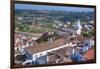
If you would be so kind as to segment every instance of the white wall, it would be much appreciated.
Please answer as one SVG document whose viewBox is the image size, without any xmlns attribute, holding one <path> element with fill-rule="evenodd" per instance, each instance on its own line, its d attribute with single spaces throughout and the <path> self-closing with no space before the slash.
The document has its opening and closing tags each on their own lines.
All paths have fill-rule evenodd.
<svg viewBox="0 0 100 69">
<path fill-rule="evenodd" d="M 9 1 L 11 0 L 0 0 L 0 69 L 8 69 L 10 66 L 10 3 Z M 100 31 L 99 33 L 100 25 L 100 0 L 32 0 L 34 1 L 38 1 L 47 2 L 45 1 L 50 2 L 62 3 L 66 3 L 81 4 L 86 4 L 93 5 L 97 5 L 97 41 L 98 39 L 97 46 L 97 64 L 91 64 L 77 65 L 73 65 L 59 66 L 44 67 L 37 67 L 37 68 L 35 67 L 34 69 L 88 69 L 86 68 L 91 69 L 98 69 L 100 66 L 100 43 L 99 45 L 100 41 L 99 43 L 100 39 L 99 41 L 100 35 Z M 29 68 L 32 69 L 34 68 Z"/>
</svg>

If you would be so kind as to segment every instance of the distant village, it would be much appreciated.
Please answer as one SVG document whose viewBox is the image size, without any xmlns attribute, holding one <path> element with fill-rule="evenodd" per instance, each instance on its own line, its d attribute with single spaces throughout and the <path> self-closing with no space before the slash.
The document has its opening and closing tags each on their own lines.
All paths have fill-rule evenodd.
<svg viewBox="0 0 100 69">
<path fill-rule="evenodd" d="M 14 60 L 16 65 L 25 65 L 30 64 L 28 65 L 39 64 L 52 64 L 69 63 L 85 61 L 93 60 L 95 56 L 94 57 L 95 38 L 94 23 L 93 18 L 91 18 L 87 16 L 88 20 L 89 21 L 85 21 L 80 18 L 77 18 L 73 20 L 75 21 L 71 21 L 66 18 L 62 19 L 59 20 L 59 17 L 62 18 L 63 18 L 62 16 L 58 16 L 58 17 L 55 15 L 50 16 L 48 11 L 39 11 L 36 13 L 33 12 L 34 14 L 30 15 L 32 14 L 28 14 L 29 12 L 25 12 L 23 13 L 25 14 L 20 13 L 20 12 L 15 15 L 15 32 L 14 36 L 15 40 L 14 47 Z M 51 16 L 57 17 L 55 19 Z M 55 10 L 54 13 L 57 13 Z M 29 15 L 27 15 L 24 13 L 26 13 Z M 34 15 L 36 14 L 39 16 Z M 42 15 L 39 15 L 40 13 Z M 37 14 L 38 12 L 39 14 Z M 63 12 L 62 14 L 64 14 Z M 32 11 L 31 12 L 32 13 Z"/>
</svg>

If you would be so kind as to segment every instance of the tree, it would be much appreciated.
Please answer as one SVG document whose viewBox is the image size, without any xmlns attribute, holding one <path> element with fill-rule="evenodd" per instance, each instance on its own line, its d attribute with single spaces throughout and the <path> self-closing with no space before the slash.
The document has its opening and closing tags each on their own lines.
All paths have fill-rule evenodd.
<svg viewBox="0 0 100 69">
<path fill-rule="evenodd" d="M 95 32 L 94 34 L 94 31 L 89 31 L 91 32 L 82 32 L 81 34 L 85 37 L 89 37 L 94 36 Z"/>
</svg>

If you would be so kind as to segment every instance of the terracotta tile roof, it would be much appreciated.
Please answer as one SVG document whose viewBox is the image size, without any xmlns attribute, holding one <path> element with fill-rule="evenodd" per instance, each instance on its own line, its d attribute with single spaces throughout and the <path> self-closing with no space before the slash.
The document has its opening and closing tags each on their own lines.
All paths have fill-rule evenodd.
<svg viewBox="0 0 100 69">
<path fill-rule="evenodd" d="M 59 58 L 55 55 L 50 55 L 49 58 L 49 62 L 57 63 L 56 62 L 56 60 Z"/>
<path fill-rule="evenodd" d="M 77 35 L 76 38 L 75 36 L 73 41 L 78 41 L 82 42 L 87 38 L 81 35 Z"/>
<path fill-rule="evenodd" d="M 33 54 L 34 53 L 35 53 L 47 50 L 52 49 L 58 47 L 59 47 L 65 44 L 65 40 L 66 39 L 61 38 L 57 40 L 52 42 L 53 43 L 48 43 L 48 42 L 40 44 L 36 44 L 36 46 L 34 46 L 26 48 L 27 51 Z M 73 42 L 73 43 L 77 43 L 81 41 L 84 41 L 86 39 L 82 36 L 76 35 L 78 36 L 74 38 L 76 39 L 72 40 L 70 39 L 66 40 L 66 43 Z"/>
<path fill-rule="evenodd" d="M 80 50 L 77 48 L 71 47 L 67 46 L 69 47 L 65 47 L 61 49 L 54 51 L 50 52 L 51 54 L 58 55 L 60 59 L 61 58 L 65 58 L 63 57 L 68 56 L 72 54 L 72 51 L 74 48 L 75 52 L 79 52 Z"/>
<path fill-rule="evenodd" d="M 31 53 L 35 53 L 47 50 L 51 49 L 62 46 L 63 44 L 64 46 L 64 39 L 59 39 L 51 43 L 46 42 L 48 43 L 43 43 L 36 46 L 26 48 L 27 51 Z M 66 41 L 69 43 L 71 41 Z"/>
<path fill-rule="evenodd" d="M 94 48 L 89 50 L 84 54 L 84 57 L 88 60 L 94 59 L 95 55 Z"/>
<path fill-rule="evenodd" d="M 69 58 L 63 58 L 63 63 L 71 63 L 73 61 Z"/>
<path fill-rule="evenodd" d="M 66 57 L 66 55 L 70 55 L 68 54 L 69 52 L 66 48 L 61 48 L 63 49 L 58 49 L 60 50 L 49 52 L 52 54 L 48 54 L 49 58 L 49 62 L 56 63 L 56 62 L 61 63 L 68 62 L 72 62 L 72 60 L 71 59 Z M 70 53 L 70 54 L 71 54 L 72 53 Z"/>
<path fill-rule="evenodd" d="M 62 49 L 61 49 L 54 51 L 50 52 L 52 53 L 58 56 L 59 56 L 59 58 L 65 57 L 65 52 L 66 52 L 64 48 Z"/>
</svg>

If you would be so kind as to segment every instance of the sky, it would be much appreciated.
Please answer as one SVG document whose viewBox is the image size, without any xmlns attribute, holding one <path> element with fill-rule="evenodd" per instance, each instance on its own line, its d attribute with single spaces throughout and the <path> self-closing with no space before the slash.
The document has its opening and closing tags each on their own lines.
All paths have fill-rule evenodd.
<svg viewBox="0 0 100 69">
<path fill-rule="evenodd" d="M 83 7 L 85 8 L 81 7 L 69 7 L 65 6 L 67 7 L 63 6 L 53 6 L 41 5 L 27 4 L 15 4 L 15 9 L 21 9 L 34 10 L 58 10 L 59 11 L 60 10 L 65 11 L 69 11 L 82 12 L 82 11 L 87 12 L 94 11 L 94 8 L 89 8 Z"/>
</svg>

